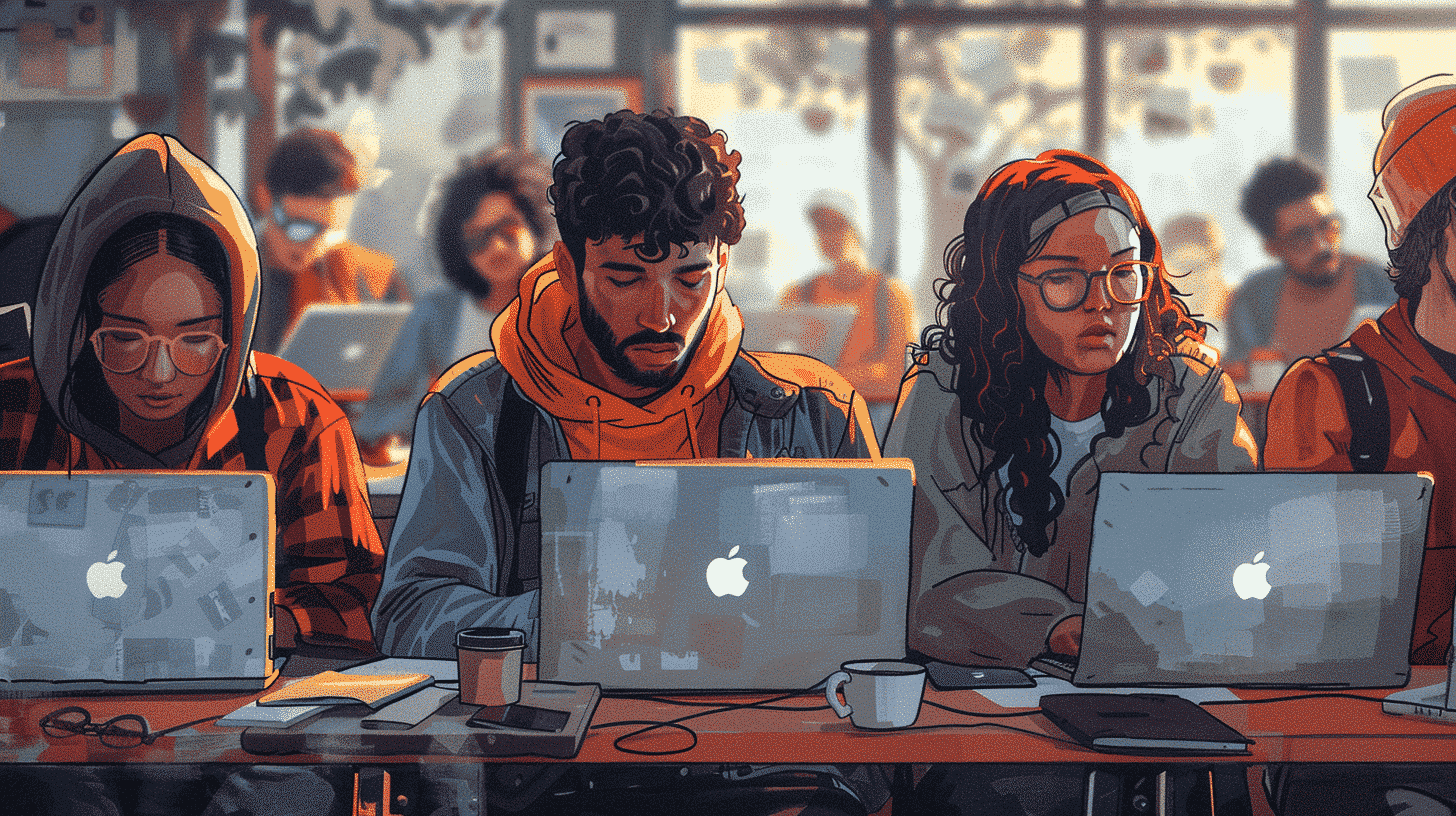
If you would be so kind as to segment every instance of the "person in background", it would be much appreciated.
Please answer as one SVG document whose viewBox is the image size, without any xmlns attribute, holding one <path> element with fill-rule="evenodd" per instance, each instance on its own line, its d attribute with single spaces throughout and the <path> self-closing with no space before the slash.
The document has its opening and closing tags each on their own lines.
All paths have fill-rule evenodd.
<svg viewBox="0 0 1456 816">
<path fill-rule="evenodd" d="M 1004 165 L 987 180 L 965 214 L 963 234 L 948 247 L 937 322 L 924 331 L 886 439 L 886 455 L 911 458 L 915 467 L 908 643 L 911 654 L 962 665 L 1026 667 L 1042 654 L 1076 655 L 1079 649 L 1088 556 L 1100 474 L 1105 471 L 1253 471 L 1258 460 L 1254 442 L 1239 414 L 1240 397 L 1202 343 L 1203 327 L 1171 291 L 1156 238 L 1133 190 L 1099 161 L 1071 150 L 1055 150 Z M 934 766 L 916 789 L 916 813 L 1080 813 L 1084 768 L 1000 766 Z"/>
<path fill-rule="evenodd" d="M 356 659 L 375 654 L 369 617 L 385 556 L 370 510 L 362 466 L 347 417 L 312 376 L 290 363 L 251 349 L 261 292 L 257 245 L 247 213 L 224 179 L 172 137 L 146 133 L 129 141 L 100 165 L 70 202 L 46 260 L 36 297 L 31 355 L 0 366 L 0 470 L 265 470 L 276 478 L 277 525 L 275 642 L 281 652 Z M 208 771 L 178 768 L 155 773 L 122 765 L 112 770 L 148 787 L 148 812 L 196 812 Z M 244 776 L 277 800 L 298 789 L 329 793 L 328 783 L 317 774 L 258 766 Z M 82 796 L 101 813 L 111 805 L 93 795 L 98 777 L 87 773 L 75 784 L 67 775 L 35 786 L 59 813 L 70 813 Z"/>
<path fill-rule="evenodd" d="M 1392 302 L 1388 280 L 1381 265 L 1342 251 L 1341 221 L 1328 194 L 1325 175 L 1302 159 L 1276 158 L 1259 167 L 1242 192 L 1241 210 L 1249 224 L 1260 234 L 1265 251 L 1279 262 L 1251 273 L 1232 295 L 1222 338 L 1224 346 L 1223 364 L 1237 374 L 1253 359 L 1278 363 L 1280 370 L 1298 357 L 1314 354 L 1339 342 L 1367 313 L 1377 314 Z"/>
<path fill-rule="evenodd" d="M 497 147 L 469 160 L 446 182 L 435 228 L 436 250 L 449 285 L 421 296 L 387 356 L 369 398 L 354 427 L 368 464 L 389 464 L 388 448 L 410 439 L 416 408 L 432 382 L 457 360 L 490 346 L 490 324 L 516 294 L 521 275 L 555 242 L 555 227 L 545 195 L 551 181 L 550 170 L 540 157 L 514 148 Z"/>
<path fill-rule="evenodd" d="M 888 423 L 905 365 L 905 348 L 914 338 L 914 313 L 908 290 L 903 283 L 869 267 L 859 231 L 852 219 L 856 208 L 848 194 L 838 190 L 822 190 L 811 197 L 805 212 L 814 228 L 821 253 L 832 267 L 786 289 L 779 299 L 782 306 L 853 306 L 857 311 L 852 327 L 837 360 L 829 361 L 867 401 L 874 427 L 882 435 Z"/>
<path fill-rule="evenodd" d="M 1447 665 L 1452 645 L 1452 611 L 1456 588 L 1456 379 L 1456 220 L 1456 136 L 1456 77 L 1444 74 L 1427 78 L 1399 92 L 1384 109 L 1382 137 L 1374 153 L 1374 182 L 1369 196 L 1383 220 L 1396 303 L 1375 320 L 1364 320 L 1344 342 L 1320 355 L 1295 361 L 1270 398 L 1265 469 L 1326 472 L 1428 472 L 1435 480 L 1410 648 L 1410 662 L 1415 665 Z M 1451 814 L 1456 811 L 1456 772 L 1451 764 L 1399 765 L 1363 762 L 1322 766 L 1269 766 L 1265 782 L 1270 805 L 1281 816 L 1301 814 Z"/>
<path fill-rule="evenodd" d="M 550 194 L 561 239 L 520 281 L 519 292 L 492 326 L 492 349 L 464 359 L 439 378 L 421 404 L 374 624 L 381 652 L 397 656 L 454 658 L 456 631 L 475 626 L 509 627 L 526 633 L 526 661 L 536 662 L 540 616 L 540 523 L 537 504 L 541 463 L 554 460 L 694 459 L 708 457 L 868 458 L 879 453 L 862 400 L 830 367 L 812 358 L 741 350 L 742 319 L 726 294 L 727 260 L 747 221 L 737 191 L 741 154 L 726 147 L 726 136 L 695 117 L 624 110 L 569 128 L 555 164 Z M 520 771 L 533 780 L 513 790 L 547 790 L 529 804 L 530 813 L 861 814 L 880 809 L 889 790 L 865 768 L 754 768 L 746 779 L 709 765 L 694 773 L 674 767 L 579 767 L 557 782 L 564 768 L 548 765 Z"/>
<path fill-rule="evenodd" d="M 336 132 L 312 128 L 294 131 L 279 142 L 268 159 L 264 182 L 254 189 L 255 202 L 261 207 L 261 247 L 264 271 L 263 296 L 255 344 L 260 351 L 275 352 L 307 305 L 318 303 L 345 304 L 375 301 L 409 301 L 409 291 L 389 255 L 347 241 L 347 230 L 357 196 L 365 181 L 359 161 Z"/>
<path fill-rule="evenodd" d="M 30 356 L 30 329 L 28 319 L 33 311 L 36 289 L 50 244 L 60 224 L 60 215 L 45 215 L 19 219 L 0 206 L 0 363 Z"/>
<path fill-rule="evenodd" d="M 1222 230 L 1212 217 L 1203 213 L 1184 213 L 1168 221 L 1158 233 L 1170 286 L 1179 292 L 1190 313 L 1215 331 L 1204 340 L 1206 345 L 1221 350 L 1223 346 L 1223 330 L 1230 291 L 1222 272 L 1224 244 Z"/>
</svg>

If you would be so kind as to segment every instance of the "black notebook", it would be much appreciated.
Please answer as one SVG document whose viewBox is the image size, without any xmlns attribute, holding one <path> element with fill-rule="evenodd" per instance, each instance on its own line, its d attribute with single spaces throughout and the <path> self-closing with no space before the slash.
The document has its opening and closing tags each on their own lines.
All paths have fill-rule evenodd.
<svg viewBox="0 0 1456 816">
<path fill-rule="evenodd" d="M 1098 751 L 1117 753 L 1155 754 L 1246 754 L 1252 741 L 1198 705 L 1176 695 L 1152 694 L 1071 693 L 1044 695 L 1040 702 L 1042 713 L 1052 722 L 1081 744 Z"/>
</svg>

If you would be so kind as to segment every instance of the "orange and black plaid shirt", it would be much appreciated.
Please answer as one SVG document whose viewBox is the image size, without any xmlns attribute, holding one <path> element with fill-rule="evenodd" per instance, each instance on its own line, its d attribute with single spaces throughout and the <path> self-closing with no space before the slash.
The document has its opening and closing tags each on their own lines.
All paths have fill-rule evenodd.
<svg viewBox="0 0 1456 816">
<path fill-rule="evenodd" d="M 300 642 L 373 651 L 369 612 L 380 585 L 385 552 L 371 516 L 365 477 L 354 438 L 345 414 L 316 381 L 300 369 L 271 355 L 254 354 L 254 382 L 262 391 L 263 448 L 268 468 L 276 480 L 277 552 L 275 603 L 289 611 L 298 622 Z M 24 469 L 45 401 L 28 358 L 0 365 L 0 470 Z M 231 409 L 200 444 L 189 465 L 191 469 L 242 471 L 247 469 L 235 411 Z M 36 469 L 106 470 L 120 466 L 83 440 L 57 427 L 44 465 Z"/>
</svg>

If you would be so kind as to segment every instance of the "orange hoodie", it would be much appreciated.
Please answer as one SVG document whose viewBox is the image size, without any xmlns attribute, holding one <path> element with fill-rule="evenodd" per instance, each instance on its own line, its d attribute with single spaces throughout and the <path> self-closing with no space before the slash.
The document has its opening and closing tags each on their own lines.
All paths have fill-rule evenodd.
<svg viewBox="0 0 1456 816">
<path fill-rule="evenodd" d="M 527 398 L 559 420 L 574 459 L 626 460 L 716 457 L 718 452 L 720 423 L 731 394 L 726 374 L 738 352 L 743 328 L 742 317 L 720 285 L 702 338 L 679 383 L 647 404 L 640 407 L 583 379 L 565 335 L 577 325 L 575 298 L 559 278 L 551 252 L 523 275 L 517 300 L 512 301 L 494 322 L 491 333 L 495 354 Z"/>
</svg>

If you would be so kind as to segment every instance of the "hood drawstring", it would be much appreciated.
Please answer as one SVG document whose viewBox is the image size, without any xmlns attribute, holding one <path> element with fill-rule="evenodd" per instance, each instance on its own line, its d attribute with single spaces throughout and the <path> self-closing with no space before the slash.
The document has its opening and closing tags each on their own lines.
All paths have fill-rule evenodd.
<svg viewBox="0 0 1456 816">
<path fill-rule="evenodd" d="M 691 457 L 695 459 L 702 457 L 692 420 L 685 406 L 680 412 L 685 424 L 685 431 L 689 446 Z M 680 393 L 685 397 L 691 399 L 696 390 L 692 384 L 683 386 Z"/>
<path fill-rule="evenodd" d="M 595 459 L 600 460 L 601 458 L 602 437 L 601 420 L 601 401 L 599 396 L 593 394 L 587 397 L 586 403 L 593 407 L 593 423 L 595 439 Z"/>
</svg>

